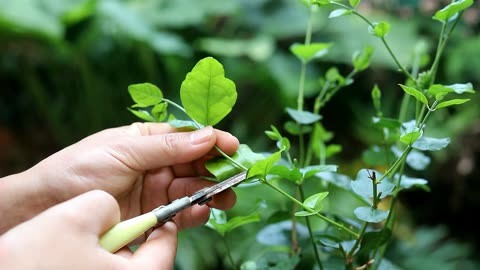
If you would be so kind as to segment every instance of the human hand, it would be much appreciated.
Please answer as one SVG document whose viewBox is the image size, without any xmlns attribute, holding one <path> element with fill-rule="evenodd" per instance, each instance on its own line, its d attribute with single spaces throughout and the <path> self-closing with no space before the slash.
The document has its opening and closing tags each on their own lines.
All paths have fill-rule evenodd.
<svg viewBox="0 0 480 270">
<path fill-rule="evenodd" d="M 0 269 L 173 269 L 177 239 L 177 228 L 174 223 L 168 222 L 151 233 L 146 242 L 139 247 L 134 254 L 126 248 L 112 254 L 101 248 L 98 243 L 100 236 L 112 226 L 120 221 L 120 209 L 114 198 L 105 192 L 96 190 L 88 192 L 51 208 L 32 219 L 15 227 L 0 237 Z"/>
<path fill-rule="evenodd" d="M 30 199 L 41 200 L 34 203 L 43 207 L 39 212 L 55 204 L 62 202 L 87 191 L 97 189 L 103 190 L 113 195 L 117 200 L 120 206 L 122 220 L 130 218 L 149 211 L 161 205 L 167 204 L 177 198 L 189 195 L 206 186 L 214 184 L 197 176 L 207 174 L 203 165 L 204 161 L 217 153 L 212 148 L 216 145 L 228 154 L 233 154 L 239 145 L 238 140 L 230 134 L 209 127 L 193 132 L 179 132 L 168 124 L 152 123 L 136 123 L 129 126 L 108 129 L 92 135 L 50 156 L 23 174 L 21 180 L 28 179 L 30 187 L 38 193 Z M 207 221 L 209 214 L 209 207 L 196 205 L 179 213 L 174 219 L 179 228 L 197 226 Z M 214 197 L 208 206 L 223 209 L 231 208 L 235 202 L 235 194 L 229 190 Z"/>
</svg>

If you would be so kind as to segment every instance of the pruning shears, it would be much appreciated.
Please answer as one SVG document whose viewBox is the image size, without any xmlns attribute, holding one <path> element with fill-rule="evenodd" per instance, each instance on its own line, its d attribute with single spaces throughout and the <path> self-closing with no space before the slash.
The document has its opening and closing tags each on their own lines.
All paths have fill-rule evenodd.
<svg viewBox="0 0 480 270">
<path fill-rule="evenodd" d="M 212 186 L 204 188 L 196 192 L 192 196 L 187 196 L 177 199 L 166 205 L 163 205 L 149 212 L 131 219 L 123 221 L 115 225 L 102 235 L 99 242 L 101 247 L 110 252 L 114 253 L 153 227 L 157 227 L 161 226 L 175 216 L 179 212 L 189 207 L 197 204 L 202 205 L 210 201 L 214 195 L 218 194 L 228 189 L 237 185 L 247 178 L 247 172 L 242 172 Z"/>
</svg>

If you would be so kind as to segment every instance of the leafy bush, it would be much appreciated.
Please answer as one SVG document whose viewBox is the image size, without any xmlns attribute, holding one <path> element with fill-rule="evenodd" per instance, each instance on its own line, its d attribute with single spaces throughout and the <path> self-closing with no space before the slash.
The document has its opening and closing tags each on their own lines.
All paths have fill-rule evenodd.
<svg viewBox="0 0 480 270">
<path fill-rule="evenodd" d="M 300 62 L 298 93 L 296 107 L 286 107 L 285 111 L 289 117 L 281 129 L 273 125 L 265 132 L 268 138 L 276 143 L 277 151 L 264 155 L 254 153 L 247 145 L 241 145 L 236 154 L 210 160 L 206 165 L 217 181 L 221 181 L 241 171 L 247 171 L 248 183 L 238 188 L 240 201 L 251 190 L 250 199 L 257 202 L 249 206 L 254 211 L 244 215 L 213 210 L 207 226 L 218 232 L 223 242 L 230 267 L 244 269 L 368 269 L 453 269 L 459 267 L 474 267 L 473 263 L 465 260 L 469 252 L 457 245 L 455 255 L 439 252 L 442 256 L 431 255 L 427 257 L 421 250 L 435 244 L 443 231 L 418 231 L 416 236 L 418 252 L 407 240 L 394 231 L 400 225 L 401 210 L 398 206 L 398 195 L 405 190 L 417 188 L 429 191 L 428 180 L 416 176 L 429 165 L 430 159 L 426 152 L 442 150 L 450 144 L 450 137 L 439 138 L 428 136 L 427 120 L 435 113 L 468 102 L 475 91 L 471 83 L 439 84 L 436 79 L 439 63 L 449 38 L 461 17 L 462 12 L 474 3 L 470 0 L 453 2 L 435 13 L 433 17 L 441 27 L 436 54 L 432 62 L 419 60 L 426 58 L 426 50 L 415 47 L 413 61 L 407 65 L 402 65 L 386 40 L 392 26 L 386 21 L 372 22 L 357 10 L 360 1 L 350 0 L 348 4 L 333 1 L 305 0 L 304 4 L 310 13 L 304 43 L 291 45 L 290 49 Z M 360 169 L 354 178 L 338 173 L 338 165 L 326 163 L 342 150 L 342 146 L 331 142 L 334 136 L 322 124 L 321 110 L 339 90 L 350 85 L 369 67 L 374 50 L 372 45 L 353 53 L 350 73 L 343 75 L 336 66 L 330 68 L 321 76 L 314 99 L 307 99 L 305 95 L 307 67 L 315 59 L 327 56 L 333 43 L 312 42 L 312 22 L 318 10 L 330 7 L 336 8 L 329 13 L 329 19 L 341 20 L 336 17 L 357 16 L 368 26 L 368 32 L 380 40 L 405 80 L 395 87 L 404 92 L 403 100 L 394 104 L 399 113 L 385 112 L 380 88 L 374 84 L 371 95 L 374 114 L 362 116 L 370 119 L 378 139 L 363 153 L 364 162 L 370 167 Z M 234 83 L 226 77 L 223 66 L 212 57 L 206 57 L 198 62 L 187 75 L 180 88 L 180 98 L 182 106 L 164 97 L 160 89 L 149 83 L 131 85 L 128 90 L 135 103 L 129 110 L 144 120 L 156 122 L 166 121 L 178 128 L 197 129 L 207 125 L 215 125 L 231 111 L 237 97 Z M 254 229 L 241 231 L 243 227 L 258 222 L 262 223 Z M 171 112 L 170 107 L 184 113 L 181 120 Z M 272 200 L 273 193 L 284 198 Z M 447 250 L 456 244 L 452 244 L 442 246 Z M 246 235 L 254 233 L 254 240 Z"/>
</svg>

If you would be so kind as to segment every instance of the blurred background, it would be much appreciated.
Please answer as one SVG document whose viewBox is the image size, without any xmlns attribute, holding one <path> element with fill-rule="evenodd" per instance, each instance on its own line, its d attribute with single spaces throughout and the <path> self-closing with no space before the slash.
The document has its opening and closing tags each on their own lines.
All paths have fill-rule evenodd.
<svg viewBox="0 0 480 270">
<path fill-rule="evenodd" d="M 303 42 L 307 21 L 308 9 L 298 0 L 123 0 L 0 0 L 0 177 L 28 168 L 54 152 L 92 133 L 110 127 L 129 124 L 138 120 L 125 109 L 133 103 L 128 95 L 127 86 L 132 83 L 151 82 L 159 86 L 168 98 L 178 100 L 179 87 L 186 74 L 199 59 L 209 55 L 214 56 L 224 65 L 227 76 L 237 84 L 238 99 L 233 111 L 218 127 L 231 132 L 256 151 L 272 151 L 274 146 L 263 133 L 272 124 L 281 127 L 286 118 L 284 106 L 295 106 L 300 64 L 288 49 L 293 42 Z M 475 220 L 480 206 L 480 99 L 476 93 L 469 103 L 450 110 L 438 111 L 429 121 L 428 127 L 430 136 L 450 136 L 453 142 L 447 149 L 431 155 L 432 163 L 426 171 L 416 175 L 430 180 L 431 192 L 415 191 L 402 194 L 401 201 L 411 232 L 434 246 L 417 246 L 416 252 L 431 254 L 438 243 L 446 244 L 447 248 L 439 253 L 466 255 L 475 258 L 479 255 L 480 234 Z M 396 69 L 382 44 L 368 34 L 366 24 L 352 16 L 328 19 L 330 8 L 322 8 L 315 15 L 313 41 L 334 43 L 328 55 L 308 67 L 307 104 L 318 90 L 318 79 L 330 66 L 337 66 L 342 74 L 350 73 L 352 53 L 370 44 L 375 48 L 372 66 L 358 76 L 354 83 L 341 91 L 322 110 L 324 126 L 335 134 L 333 141 L 344 146 L 336 161 L 342 174 L 353 176 L 359 168 L 366 167 L 361 153 L 376 140 L 368 119 L 373 115 L 370 92 L 375 82 L 382 89 L 384 113 L 388 116 L 398 115 L 399 101 L 403 94 L 397 84 L 403 82 L 403 77 Z M 430 0 L 363 0 L 358 9 L 372 20 L 387 20 L 393 25 L 387 39 L 401 63 L 409 63 L 415 49 L 421 48 L 430 54 L 425 63 L 432 59 L 441 25 L 431 18 L 434 12 L 450 2 Z M 466 11 L 450 40 L 440 65 L 437 82 L 447 84 L 472 82 L 476 91 L 480 82 L 480 6 L 477 2 Z M 205 269 L 222 268 L 225 264 L 221 247 L 215 246 L 215 241 L 208 241 L 211 249 L 186 242 L 180 246 L 178 269 Z M 181 237 L 187 241 L 201 237 L 215 238 L 206 227 L 184 233 Z M 241 250 L 249 247 L 239 242 L 233 257 L 240 261 L 249 257 Z M 277 195 L 266 193 L 270 198 L 273 202 Z M 394 246 L 398 250 L 415 248 Z M 240 189 L 238 199 L 244 198 Z"/>
</svg>

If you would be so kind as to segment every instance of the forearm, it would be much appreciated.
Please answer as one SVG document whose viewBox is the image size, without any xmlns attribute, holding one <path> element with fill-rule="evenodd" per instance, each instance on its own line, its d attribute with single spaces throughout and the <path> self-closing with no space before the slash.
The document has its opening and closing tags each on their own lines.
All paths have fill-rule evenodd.
<svg viewBox="0 0 480 270">
<path fill-rule="evenodd" d="M 45 187 L 39 183 L 40 181 L 31 170 L 27 170 L 27 171 L 2 178 L 0 178 L 0 213 L 1 217 L 0 222 L 0 235 L 16 225 L 29 219 L 53 205 L 55 203 L 49 201 L 48 192 Z"/>
</svg>

